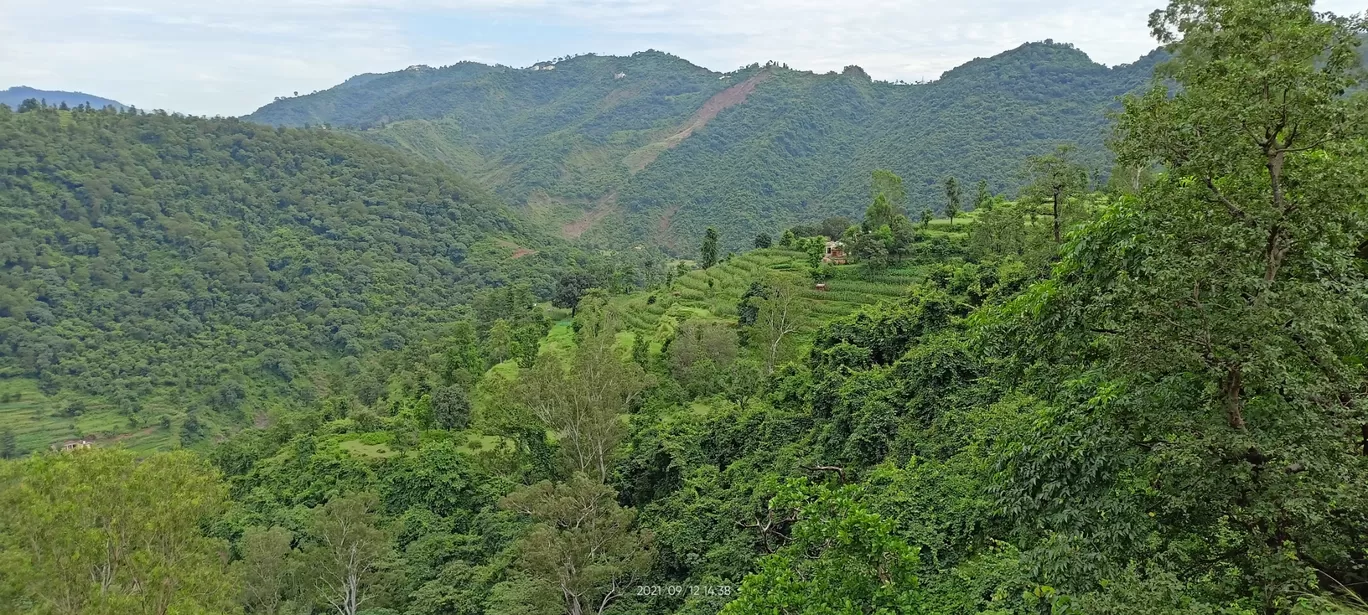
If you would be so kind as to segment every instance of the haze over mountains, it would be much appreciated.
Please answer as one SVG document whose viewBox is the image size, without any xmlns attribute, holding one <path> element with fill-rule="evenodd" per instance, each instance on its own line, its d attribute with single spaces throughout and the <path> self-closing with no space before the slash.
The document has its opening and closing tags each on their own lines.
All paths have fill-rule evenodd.
<svg viewBox="0 0 1368 615">
<path fill-rule="evenodd" d="M 483 183 L 540 220 L 557 225 L 565 236 L 607 245 L 625 240 L 655 243 L 686 254 L 707 225 L 722 226 L 724 248 L 741 249 L 758 232 L 774 233 L 787 224 L 861 212 L 868 202 L 870 171 L 889 167 L 908 181 L 912 210 L 942 207 L 941 182 L 950 174 L 969 184 L 985 179 L 994 191 L 1015 191 L 1019 161 L 1067 141 L 1080 145 L 1082 159 L 1104 177 L 1111 165 L 1104 147 L 1106 115 L 1120 96 L 1147 83 L 1161 55 L 1159 51 L 1128 65 L 1106 68 L 1073 46 L 1046 41 L 970 62 L 927 84 L 875 83 L 857 66 L 838 73 L 814 74 L 772 64 L 718 74 L 666 53 L 647 51 L 624 57 L 586 55 L 520 69 L 466 62 L 442 68 L 414 67 L 392 73 L 359 75 L 329 90 L 270 103 L 246 119 L 277 125 L 324 124 L 439 161 Z"/>
<path fill-rule="evenodd" d="M 88 104 L 94 108 L 99 109 L 109 106 L 122 109 L 126 106 L 117 101 L 80 92 L 42 90 L 26 86 L 17 86 L 0 91 L 0 103 L 15 109 L 26 100 L 33 99 L 43 101 L 52 106 L 58 106 L 65 104 L 69 107 L 73 107 Z"/>
</svg>

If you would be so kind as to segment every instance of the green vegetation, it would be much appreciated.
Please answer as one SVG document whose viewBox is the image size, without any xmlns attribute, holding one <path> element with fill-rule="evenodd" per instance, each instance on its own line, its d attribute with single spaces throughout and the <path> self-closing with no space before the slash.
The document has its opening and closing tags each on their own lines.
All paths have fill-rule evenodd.
<svg viewBox="0 0 1368 615">
<path fill-rule="evenodd" d="M 537 292 L 529 284 L 494 285 L 401 344 L 327 355 L 310 375 L 317 396 L 195 451 L 136 454 L 99 447 L 0 461 L 0 613 L 186 613 L 299 615 L 872 614 L 1119 614 L 1300 615 L 1367 612 L 1368 421 L 1363 402 L 1368 324 L 1368 108 L 1358 44 L 1368 22 L 1316 14 L 1304 0 L 1175 0 L 1150 23 L 1174 56 L 1149 91 L 1126 98 L 1112 141 L 1119 169 L 1141 169 L 1099 193 L 1070 148 L 1020 158 L 1030 186 L 1016 202 L 975 191 L 975 212 L 914 226 L 915 193 L 893 171 L 874 172 L 859 221 L 837 216 L 787 229 L 775 246 L 690 263 L 577 257 Z M 851 245 L 852 264 L 826 263 L 829 237 Z M 205 437 L 198 410 L 178 426 L 180 442 Z M 233 387 L 216 389 L 206 403 L 228 405 L 241 396 Z M 953 204 L 964 185 L 937 180 L 934 187 Z M 5 404 L 25 404 L 27 384 L 2 393 Z M 83 390 L 62 388 L 66 402 L 84 404 Z"/>
<path fill-rule="evenodd" d="M 863 70 L 815 75 L 772 64 L 719 75 L 657 51 L 625 57 L 579 56 L 524 69 L 466 63 L 435 69 L 421 67 L 382 75 L 360 75 L 330 90 L 270 103 L 246 119 L 278 125 L 324 125 L 355 130 L 363 137 L 436 160 L 483 182 L 569 235 L 606 248 L 648 242 L 690 259 L 705 228 L 725 219 L 720 252 L 746 249 L 756 233 L 773 232 L 807 219 L 859 214 L 866 205 L 871 170 L 890 169 L 908 180 L 906 210 L 945 206 L 941 179 L 951 174 L 969 182 L 986 181 L 993 192 L 1012 193 L 1022 185 L 1018 163 L 1064 142 L 1078 143 L 1080 160 L 1091 169 L 1109 170 L 1112 165 L 1105 148 L 1106 114 L 1120 96 L 1143 87 L 1163 53 L 1156 52 L 1132 65 L 1104 68 L 1071 46 L 1047 41 L 1028 45 L 954 69 L 935 82 L 909 85 L 871 82 Z"/>
<path fill-rule="evenodd" d="M 61 111 L 48 107 L 17 114 L 0 107 L 0 244 L 5 266 L 0 292 L 0 333 L 4 350 L 0 363 L 20 403 L 0 402 L 0 414 L 17 432 L 23 450 L 34 450 L 63 437 L 139 433 L 139 447 L 165 436 L 151 430 L 162 413 L 179 416 L 188 411 L 210 425 L 243 424 L 281 399 L 311 403 L 318 395 L 309 372 L 338 360 L 398 348 L 428 336 L 464 314 L 477 289 L 517 280 L 546 295 L 567 258 L 554 240 L 531 232 L 481 190 L 445 170 L 348 137 L 320 131 L 266 129 L 242 122 L 103 111 Z M 41 396 L 18 379 L 36 379 Z M 536 253 L 518 254 L 519 246 L 536 246 Z"/>
</svg>

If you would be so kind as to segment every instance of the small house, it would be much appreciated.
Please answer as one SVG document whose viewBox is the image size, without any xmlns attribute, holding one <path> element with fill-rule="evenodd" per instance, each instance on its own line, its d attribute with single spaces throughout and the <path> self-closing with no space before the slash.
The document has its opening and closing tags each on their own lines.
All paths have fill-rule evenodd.
<svg viewBox="0 0 1368 615">
<path fill-rule="evenodd" d="M 58 449 L 60 446 L 60 450 L 64 452 L 69 452 L 81 449 L 87 449 L 92 448 L 93 442 L 84 439 L 82 440 L 70 440 L 58 445 L 53 445 L 52 449 Z"/>
<path fill-rule="evenodd" d="M 845 246 L 842 242 L 836 241 L 826 241 L 825 253 L 822 260 L 823 263 L 837 265 L 844 265 L 848 263 L 848 258 L 845 250 Z"/>
</svg>

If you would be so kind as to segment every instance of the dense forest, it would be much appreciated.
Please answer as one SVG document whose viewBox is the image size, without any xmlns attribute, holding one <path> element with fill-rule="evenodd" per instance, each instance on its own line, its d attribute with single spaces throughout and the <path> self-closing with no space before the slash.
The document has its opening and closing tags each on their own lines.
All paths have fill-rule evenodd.
<svg viewBox="0 0 1368 615">
<path fill-rule="evenodd" d="M 720 75 L 661 52 L 642 52 L 628 57 L 580 56 L 523 69 L 467 63 L 441 68 L 416 67 L 384 75 L 362 75 L 327 91 L 277 100 L 247 118 L 277 125 L 321 124 L 358 130 L 364 137 L 442 162 L 483 182 L 571 236 L 609 246 L 645 241 L 684 256 L 711 220 L 729 219 L 728 231 L 721 239 L 724 250 L 742 250 L 755 234 L 810 219 L 860 213 L 869 190 L 869 172 L 884 167 L 908 179 L 914 208 L 944 209 L 939 184 L 948 173 L 989 184 L 991 191 L 1013 193 L 1024 183 L 1017 165 L 1023 159 L 1064 140 L 1078 144 L 1080 158 L 1104 180 L 1113 163 L 1103 144 L 1107 111 L 1117 107 L 1117 97 L 1144 86 L 1163 53 L 1158 51 L 1132 65 L 1106 68 L 1070 45 L 1043 42 L 968 63 L 927 84 L 874 83 L 858 66 L 824 76 L 771 63 Z"/>
<path fill-rule="evenodd" d="M 4 263 L 0 293 L 0 362 L 8 377 L 36 378 L 46 393 L 65 389 L 101 397 L 129 417 L 126 430 L 150 425 L 159 417 L 142 414 L 140 401 L 157 394 L 176 397 L 178 406 L 241 417 L 264 411 L 261 399 L 312 399 L 315 386 L 306 378 L 315 365 L 400 347 L 432 335 L 463 315 L 477 290 L 516 283 L 549 298 L 557 272 L 571 256 L 555 239 L 536 234 L 481 189 L 443 169 L 343 135 L 156 114 L 21 106 L 22 113 L 0 107 L 0 253 Z"/>
<path fill-rule="evenodd" d="M 149 454 L 106 445 L 0 461 L 0 612 L 31 614 L 507 615 L 1048 614 L 1360 615 L 1368 612 L 1368 370 L 1368 97 L 1361 49 L 1366 17 L 1317 13 L 1311 0 L 1173 0 L 1149 22 L 1167 57 L 1147 87 L 1125 97 L 1106 138 L 1123 178 L 1100 186 L 1077 146 L 1052 144 L 1013 161 L 1020 196 L 1008 200 L 971 180 L 938 180 L 946 218 L 919 215 L 915 180 L 881 168 L 862 178 L 861 206 L 844 218 L 809 216 L 780 233 L 754 233 L 746 253 L 729 255 L 720 230 L 707 227 L 681 248 L 697 261 L 665 263 L 647 250 L 587 257 L 542 236 L 449 171 L 344 133 L 131 113 L 0 108 L 7 256 L 7 339 L 52 341 L 61 361 L 30 366 L 16 345 L 4 351 L 11 371 L 65 386 L 137 391 L 144 381 L 106 367 L 155 348 L 181 369 L 165 368 L 189 405 L 235 399 L 222 380 L 193 380 L 221 360 L 248 392 L 286 380 L 266 355 L 318 361 L 308 395 L 210 441 Z M 327 328 L 341 309 L 355 329 Z M 121 349 L 101 356 L 97 335 Z M 199 324 L 191 344 L 175 329 Z M 542 253 L 509 258 L 535 241 Z"/>
</svg>

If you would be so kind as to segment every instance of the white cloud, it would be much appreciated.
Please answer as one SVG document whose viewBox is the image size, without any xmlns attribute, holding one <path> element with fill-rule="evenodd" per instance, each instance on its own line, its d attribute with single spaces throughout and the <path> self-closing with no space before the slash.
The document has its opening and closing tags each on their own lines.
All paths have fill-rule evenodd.
<svg viewBox="0 0 1368 615">
<path fill-rule="evenodd" d="M 0 87 L 23 84 L 52 89 L 77 89 L 149 108 L 164 108 L 200 114 L 244 114 L 280 95 L 327 88 L 357 73 L 396 70 L 415 63 L 447 64 L 466 59 L 519 65 L 579 52 L 625 53 L 649 47 L 670 51 L 712 69 L 729 70 L 745 64 L 775 60 L 797 68 L 826 71 L 857 63 L 878 79 L 928 79 L 975 57 L 992 55 L 1026 42 L 1048 38 L 1074 43 L 1098 61 L 1109 64 L 1131 62 L 1154 47 L 1145 27 L 1147 14 L 1163 0 L 761 0 L 692 0 L 686 3 L 649 0 L 124 0 L 116 5 L 98 0 L 68 0 L 62 3 L 0 0 Z M 1320 9 L 1351 12 L 1357 0 L 1321 0 Z"/>
</svg>

